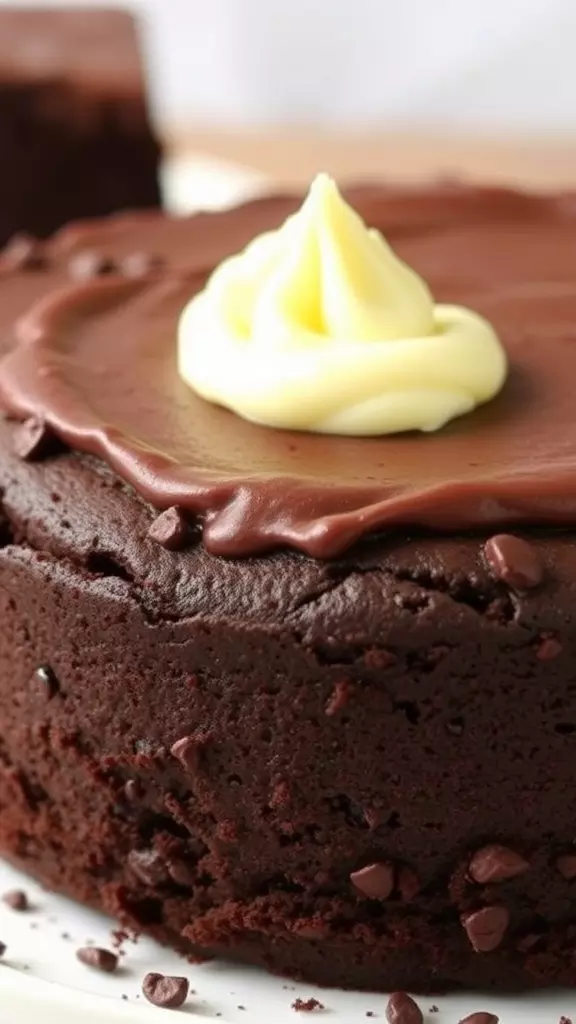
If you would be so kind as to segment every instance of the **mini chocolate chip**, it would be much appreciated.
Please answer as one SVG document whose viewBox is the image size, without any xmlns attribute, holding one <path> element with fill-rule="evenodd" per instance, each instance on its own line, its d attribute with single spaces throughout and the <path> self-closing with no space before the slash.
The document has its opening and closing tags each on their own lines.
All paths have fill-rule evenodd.
<svg viewBox="0 0 576 1024">
<path fill-rule="evenodd" d="M 6 944 L 0 941 L 0 957 L 3 957 L 7 949 Z"/>
<path fill-rule="evenodd" d="M 500 946 L 509 923 L 509 913 L 503 906 L 487 906 L 462 918 L 462 924 L 466 932 L 471 945 L 476 952 L 491 952 Z"/>
<path fill-rule="evenodd" d="M 132 779 L 128 779 L 124 785 L 124 794 L 126 799 L 131 802 L 137 800 L 141 795 L 141 787 L 139 781 Z"/>
<path fill-rule="evenodd" d="M 386 1009 L 386 1018 L 389 1024 L 423 1024 L 423 1016 L 422 1012 L 415 1001 L 405 992 L 399 991 L 393 993 L 390 997 Z"/>
<path fill-rule="evenodd" d="M 394 887 L 394 869 L 390 863 L 373 863 L 350 874 L 350 879 L 354 887 L 359 893 L 367 898 L 385 900 L 391 895 Z"/>
<path fill-rule="evenodd" d="M 516 943 L 515 947 L 518 952 L 525 953 L 529 952 L 535 947 L 542 937 L 542 935 L 533 933 L 529 933 L 529 934 L 522 936 Z"/>
<path fill-rule="evenodd" d="M 461 1020 L 458 1024 L 499 1024 L 499 1017 L 491 1013 L 480 1011 L 471 1014 Z"/>
<path fill-rule="evenodd" d="M 185 861 L 178 858 L 174 858 L 169 861 L 167 865 L 169 876 L 175 883 L 184 887 L 192 887 L 196 880 L 197 876 L 194 868 Z"/>
<path fill-rule="evenodd" d="M 130 867 L 136 876 L 146 885 L 153 887 L 164 884 L 168 879 L 168 874 L 166 862 L 154 849 L 145 849 L 143 850 L 133 850 L 129 852 L 127 860 Z"/>
<path fill-rule="evenodd" d="M 16 426 L 13 437 L 13 447 L 16 455 L 25 460 L 31 460 L 40 459 L 50 451 L 54 444 L 55 440 L 54 436 L 44 421 L 35 417 L 31 417 Z"/>
<path fill-rule="evenodd" d="M 23 890 L 12 890 L 3 894 L 2 899 L 7 906 L 16 911 L 25 911 L 29 909 L 29 903 L 27 895 Z"/>
<path fill-rule="evenodd" d="M 179 760 L 184 768 L 191 773 L 195 773 L 198 769 L 199 763 L 200 749 L 204 742 L 202 738 L 196 738 L 192 736 L 186 736 L 175 742 L 171 748 L 171 752 L 172 756 Z"/>
<path fill-rule="evenodd" d="M 410 868 L 403 867 L 398 871 L 397 888 L 401 897 L 404 902 L 411 902 L 418 894 L 420 890 L 420 882 L 416 873 Z"/>
<path fill-rule="evenodd" d="M 169 550 L 178 550 L 184 546 L 189 532 L 188 525 L 180 509 L 176 506 L 172 506 L 158 515 L 149 527 L 148 534 L 149 538 Z"/>
<path fill-rule="evenodd" d="M 332 693 L 327 702 L 325 708 L 325 713 L 327 717 L 332 717 L 344 708 L 348 703 L 351 693 L 351 685 L 348 680 L 344 679 L 335 681 Z"/>
<path fill-rule="evenodd" d="M 115 971 L 118 965 L 118 959 L 117 955 L 107 949 L 95 947 L 88 946 L 77 949 L 76 956 L 79 961 L 88 966 L 106 973 L 111 973 Z"/>
<path fill-rule="evenodd" d="M 485 544 L 484 553 L 488 564 L 494 576 L 516 590 L 525 591 L 541 585 L 544 575 L 544 566 L 540 555 L 536 548 L 521 538 L 508 534 L 500 534 L 493 537 Z"/>
<path fill-rule="evenodd" d="M 166 976 L 159 973 L 150 972 L 143 978 L 142 991 L 147 1000 L 158 1007 L 170 1009 L 182 1006 L 188 996 L 189 984 L 187 978 L 174 976 Z"/>
<path fill-rule="evenodd" d="M 562 875 L 568 880 L 576 879 L 576 854 L 565 854 L 560 856 L 556 860 L 555 865 Z"/>
<path fill-rule="evenodd" d="M 68 269 L 70 276 L 78 280 L 87 280 L 110 273 L 115 270 L 115 265 L 113 261 L 101 253 L 94 251 L 87 250 L 78 253 L 73 256 L 69 262 Z"/>
<path fill-rule="evenodd" d="M 140 252 L 135 252 L 123 258 L 120 264 L 120 272 L 127 277 L 136 279 L 141 278 L 158 271 L 163 267 L 165 260 L 159 255 L 154 253 Z"/>
<path fill-rule="evenodd" d="M 52 699 L 58 693 L 59 689 L 58 681 L 54 673 L 50 667 L 46 665 L 42 665 L 37 668 L 33 675 L 33 684 L 35 689 L 38 694 L 48 700 Z"/>
<path fill-rule="evenodd" d="M 540 660 L 545 661 L 554 659 L 560 654 L 563 648 L 561 643 L 554 637 L 550 636 L 542 639 L 536 650 L 536 657 Z"/>
<path fill-rule="evenodd" d="M 472 858 L 469 865 L 469 876 L 477 883 L 482 885 L 499 882 L 514 878 L 529 870 L 530 865 L 523 857 L 507 847 L 495 843 L 484 847 L 477 851 Z"/>
<path fill-rule="evenodd" d="M 40 270 L 47 264 L 40 244 L 34 237 L 24 233 L 18 233 L 11 238 L 1 253 L 2 264 L 12 270 Z"/>
</svg>

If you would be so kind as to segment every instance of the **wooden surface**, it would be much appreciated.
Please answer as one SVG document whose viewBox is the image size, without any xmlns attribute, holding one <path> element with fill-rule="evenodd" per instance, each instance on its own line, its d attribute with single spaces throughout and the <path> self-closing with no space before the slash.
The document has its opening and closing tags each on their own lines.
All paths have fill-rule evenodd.
<svg viewBox="0 0 576 1024">
<path fill-rule="evenodd" d="M 363 134 L 345 136 L 289 133 L 250 134 L 187 129 L 168 133 L 168 143 L 171 149 L 187 155 L 207 155 L 238 164 L 267 176 L 280 186 L 307 183 L 317 171 L 324 170 L 341 179 L 384 177 L 416 181 L 436 176 L 465 176 L 470 178 L 512 183 L 516 182 L 539 188 L 576 187 L 576 141 L 534 140 L 500 140 L 473 138 L 440 137 Z"/>
</svg>

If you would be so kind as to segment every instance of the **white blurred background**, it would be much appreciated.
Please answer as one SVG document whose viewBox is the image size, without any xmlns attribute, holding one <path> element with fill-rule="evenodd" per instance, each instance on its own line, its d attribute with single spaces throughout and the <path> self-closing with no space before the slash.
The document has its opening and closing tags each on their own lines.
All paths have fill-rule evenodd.
<svg viewBox="0 0 576 1024">
<path fill-rule="evenodd" d="M 389 130 L 419 130 L 529 136 L 576 137 L 576 0 L 129 0 L 124 5 L 140 11 L 145 20 L 146 43 L 152 70 L 153 101 L 158 115 L 165 124 L 255 128 L 288 125 Z M 50 0 L 19 1 L 21 6 L 49 5 Z"/>
</svg>

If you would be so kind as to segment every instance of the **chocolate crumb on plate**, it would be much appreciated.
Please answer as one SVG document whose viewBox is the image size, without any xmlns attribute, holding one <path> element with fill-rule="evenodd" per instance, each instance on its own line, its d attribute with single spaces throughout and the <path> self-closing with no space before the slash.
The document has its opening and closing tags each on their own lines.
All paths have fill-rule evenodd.
<svg viewBox="0 0 576 1024">
<path fill-rule="evenodd" d="M 2 957 L 5 953 L 7 948 L 5 943 L 4 943 L 0 941 L 0 957 Z"/>
<path fill-rule="evenodd" d="M 462 1019 L 458 1024 L 499 1024 L 499 1017 L 489 1012 L 479 1011 L 480 1012 L 475 1012 Z"/>
<path fill-rule="evenodd" d="M 325 1009 L 324 1005 L 318 1000 L 313 997 L 305 1000 L 298 998 L 291 1004 L 293 1010 L 297 1012 L 310 1012 L 321 1011 Z"/>
<path fill-rule="evenodd" d="M 158 1007 L 170 1009 L 180 1008 L 187 999 L 190 984 L 186 978 L 177 976 L 166 976 L 160 973 L 150 972 L 143 978 L 142 991 L 147 1000 Z"/>
<path fill-rule="evenodd" d="M 396 991 L 390 997 L 386 1009 L 386 1018 L 389 1024 L 423 1024 L 423 1014 L 416 1002 L 408 993 L 401 991 Z"/>
<path fill-rule="evenodd" d="M 13 910 L 22 912 L 28 910 L 30 907 L 29 901 L 26 893 L 22 890 L 10 890 L 3 894 L 2 901 Z"/>
<path fill-rule="evenodd" d="M 562 1015 L 559 1020 L 558 1024 L 572 1024 L 572 1019 Z"/>
<path fill-rule="evenodd" d="M 109 950 L 103 948 L 91 946 L 77 948 L 76 955 L 77 959 L 82 963 L 105 973 L 111 973 L 115 971 L 118 965 L 118 959 L 117 955 Z"/>
<path fill-rule="evenodd" d="M 435 1014 L 439 1012 L 439 1007 L 435 1004 L 433 1004 L 429 1009 L 428 1013 L 432 1014 Z"/>
</svg>

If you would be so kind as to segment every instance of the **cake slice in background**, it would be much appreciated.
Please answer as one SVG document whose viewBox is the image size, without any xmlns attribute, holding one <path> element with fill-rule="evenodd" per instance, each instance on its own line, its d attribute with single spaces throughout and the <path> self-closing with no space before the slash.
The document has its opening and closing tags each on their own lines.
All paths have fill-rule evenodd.
<svg viewBox="0 0 576 1024">
<path fill-rule="evenodd" d="M 159 147 L 151 128 L 146 107 L 144 79 L 134 18 L 120 10 L 76 8 L 42 10 L 0 7 L 0 240 L 0 244 L 21 230 L 43 237 L 72 218 L 99 215 L 126 208 L 157 206 L 159 201 L 158 178 Z"/>
</svg>

